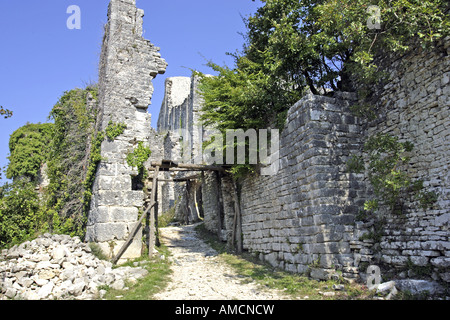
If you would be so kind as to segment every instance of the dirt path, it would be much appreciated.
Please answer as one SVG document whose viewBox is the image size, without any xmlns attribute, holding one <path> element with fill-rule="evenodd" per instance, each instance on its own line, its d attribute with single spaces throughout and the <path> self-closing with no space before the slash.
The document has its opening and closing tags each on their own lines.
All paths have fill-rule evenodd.
<svg viewBox="0 0 450 320">
<path fill-rule="evenodd" d="M 218 258 L 218 253 L 202 240 L 200 239 L 195 230 L 195 225 L 192 226 L 172 227 L 160 229 L 162 241 L 167 245 L 171 253 L 173 275 L 172 280 L 165 292 L 156 295 L 155 298 L 159 300 L 276 300 L 283 299 L 282 295 L 275 291 L 262 291 L 255 283 L 247 283 L 243 284 L 242 278 L 238 275 Z"/>
</svg>

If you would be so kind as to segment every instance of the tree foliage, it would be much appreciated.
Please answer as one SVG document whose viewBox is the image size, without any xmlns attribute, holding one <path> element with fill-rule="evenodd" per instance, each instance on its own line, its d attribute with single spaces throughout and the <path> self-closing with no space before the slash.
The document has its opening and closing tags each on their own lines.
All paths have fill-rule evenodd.
<svg viewBox="0 0 450 320">
<path fill-rule="evenodd" d="M 447 1 L 441 0 L 300 0 L 260 0 L 263 4 L 256 13 L 244 20 L 247 26 L 246 41 L 242 52 L 233 54 L 235 58 L 234 68 L 221 67 L 210 61 L 209 66 L 219 74 L 216 78 L 203 77 L 200 90 L 205 99 L 204 120 L 220 127 L 232 128 L 252 126 L 258 128 L 283 123 L 277 117 L 284 112 L 305 93 L 305 87 L 315 94 L 326 94 L 334 90 L 353 91 L 362 88 L 361 93 L 380 80 L 381 73 L 374 57 L 395 52 L 408 50 L 418 43 L 425 48 L 434 46 L 435 42 L 449 35 L 450 21 L 448 14 L 449 6 Z M 373 28 L 370 23 L 375 13 L 368 8 L 375 4 L 380 11 L 381 22 L 379 28 Z M 353 84 L 358 81 L 358 88 Z"/>
<path fill-rule="evenodd" d="M 7 178 L 10 179 L 24 177 L 31 179 L 32 181 L 36 181 L 42 165 L 44 163 L 48 160 L 49 146 L 53 133 L 53 124 L 49 123 L 41 124 L 29 124 L 28 124 L 16 130 L 10 137 L 9 144 L 10 155 L 8 158 L 10 162 L 7 169 Z"/>
<path fill-rule="evenodd" d="M 369 99 L 376 84 L 384 79 L 384 74 L 375 59 L 397 52 L 403 52 L 420 45 L 424 48 L 431 48 L 440 40 L 449 35 L 450 25 L 448 1 L 438 0 L 261 0 L 263 5 L 252 15 L 244 20 L 247 30 L 245 37 L 246 42 L 242 51 L 233 54 L 234 67 L 220 66 L 212 62 L 207 63 L 218 76 L 212 77 L 202 75 L 199 90 L 204 99 L 201 119 L 205 124 L 223 131 L 227 129 L 241 129 L 283 128 L 287 111 L 291 106 L 309 91 L 315 94 L 327 95 L 335 91 L 352 91 L 358 93 L 360 100 L 359 107 L 353 108 L 363 115 L 372 115 Z M 378 17 L 378 12 L 374 12 L 372 5 L 379 11 L 380 25 L 375 25 L 373 19 Z"/>
<path fill-rule="evenodd" d="M 7 184 L 2 187 L 0 198 L 0 248 L 8 244 L 21 242 L 32 236 L 37 232 L 41 230 L 45 220 L 45 212 L 42 208 L 40 199 L 35 190 L 35 184 L 29 183 L 26 179 L 22 179 L 12 184 Z"/>
<path fill-rule="evenodd" d="M 441 39 L 449 34 L 450 22 L 448 15 L 449 6 L 447 1 L 441 0 L 422 1 L 414 0 L 303 0 L 263 0 L 264 6 L 259 9 L 256 14 L 247 19 L 248 42 L 243 52 L 249 59 L 265 67 L 266 71 L 283 81 L 290 82 L 300 89 L 306 84 L 315 94 L 332 89 L 351 90 L 350 77 L 356 73 L 360 81 L 372 81 L 378 69 L 374 61 L 375 55 L 408 50 L 417 38 L 424 47 L 433 46 L 434 41 Z M 370 23 L 376 14 L 371 8 L 374 4 L 379 11 L 380 23 L 379 28 Z"/>
<path fill-rule="evenodd" d="M 139 175 L 142 175 L 145 179 L 147 172 L 145 169 L 144 164 L 149 158 L 152 152 L 151 152 L 150 148 L 144 146 L 144 143 L 141 141 L 139 141 L 137 146 L 132 152 L 128 153 L 126 160 L 129 166 L 137 169 L 139 173 Z"/>
<path fill-rule="evenodd" d="M 365 211 L 375 211 L 379 209 L 380 205 L 387 205 L 394 212 L 400 201 L 405 198 L 408 193 L 413 195 L 423 209 L 430 207 L 437 201 L 437 194 L 433 192 L 425 191 L 422 180 L 413 180 L 408 172 L 408 166 L 410 159 L 410 155 L 414 147 L 413 143 L 408 141 L 400 142 L 398 137 L 387 134 L 383 134 L 379 133 L 368 138 L 364 145 L 363 151 L 363 155 L 353 155 L 347 163 L 348 170 L 355 173 L 363 173 L 365 170 L 375 196 L 365 202 L 364 207 Z"/>
<path fill-rule="evenodd" d="M 48 207 L 58 212 L 63 220 L 71 219 L 81 235 L 86 220 L 83 201 L 85 182 L 89 160 L 96 118 L 96 108 L 91 108 L 87 102 L 88 96 L 97 97 L 97 88 L 92 85 L 84 89 L 76 89 L 65 92 L 53 108 L 49 117 L 54 120 L 53 138 L 50 144 L 50 153 L 48 165 L 48 174 L 50 182 L 47 192 Z"/>
<path fill-rule="evenodd" d="M 84 232 L 85 216 L 85 178 L 89 172 L 88 167 L 91 151 L 91 138 L 94 134 L 94 128 L 96 117 L 96 108 L 87 103 L 89 94 L 95 99 L 98 89 L 92 86 L 85 89 L 75 89 L 64 93 L 52 109 L 50 117 L 55 123 L 37 124 L 29 124 L 15 131 L 11 136 L 9 144 L 10 148 L 9 164 L 7 170 L 7 177 L 14 179 L 13 183 L 8 183 L 0 188 L 0 247 L 25 240 L 29 237 L 33 237 L 36 233 L 51 232 L 82 236 Z M 36 190 L 41 167 L 45 162 L 48 166 L 47 173 L 50 184 L 38 194 Z M 101 133 L 102 142 L 105 134 Z"/>
</svg>

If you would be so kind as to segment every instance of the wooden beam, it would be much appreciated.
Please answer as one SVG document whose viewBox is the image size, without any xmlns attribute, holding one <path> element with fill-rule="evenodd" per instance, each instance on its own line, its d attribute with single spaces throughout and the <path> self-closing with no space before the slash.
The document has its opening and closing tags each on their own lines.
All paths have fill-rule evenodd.
<svg viewBox="0 0 450 320">
<path fill-rule="evenodd" d="M 184 182 L 186 181 L 199 179 L 202 178 L 198 175 L 194 175 L 192 176 L 184 177 L 169 179 L 158 179 L 159 182 Z"/>
<path fill-rule="evenodd" d="M 169 168 L 175 168 L 186 169 L 194 171 L 219 171 L 223 172 L 225 171 L 227 166 L 220 166 L 206 165 L 188 164 L 184 164 L 166 160 L 162 160 L 164 161 L 156 162 L 151 162 L 151 166 L 154 167 L 159 167 L 163 169 Z"/>
</svg>

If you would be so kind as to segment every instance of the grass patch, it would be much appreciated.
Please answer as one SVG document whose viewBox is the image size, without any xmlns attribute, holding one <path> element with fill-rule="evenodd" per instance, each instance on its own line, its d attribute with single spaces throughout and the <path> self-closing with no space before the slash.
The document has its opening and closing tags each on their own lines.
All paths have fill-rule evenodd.
<svg viewBox="0 0 450 320">
<path fill-rule="evenodd" d="M 166 212 L 165 212 L 158 216 L 158 226 L 159 228 L 163 228 L 167 227 L 173 222 L 176 220 L 175 217 L 175 206 L 171 208 Z"/>
<path fill-rule="evenodd" d="M 170 263 L 168 257 L 171 254 L 166 246 L 162 245 L 158 248 L 159 256 L 149 260 L 148 255 L 144 254 L 143 257 L 128 262 L 121 266 L 132 266 L 133 268 L 135 262 L 143 262 L 145 263 L 141 266 L 149 271 L 148 275 L 142 279 L 139 279 L 136 284 L 125 283 L 129 290 L 114 290 L 111 288 L 105 288 L 107 292 L 103 299 L 110 300 L 154 300 L 154 295 L 164 290 L 170 282 L 170 276 L 172 272 L 170 268 Z M 159 258 L 164 255 L 164 259 Z"/>
<path fill-rule="evenodd" d="M 320 281 L 308 278 L 307 276 L 296 274 L 273 268 L 272 266 L 264 263 L 247 253 L 240 255 L 236 255 L 226 251 L 226 244 L 218 240 L 216 236 L 205 229 L 203 225 L 200 225 L 195 229 L 210 246 L 219 252 L 219 257 L 226 263 L 234 269 L 236 273 L 242 277 L 244 283 L 256 282 L 260 285 L 262 289 L 274 289 L 279 290 L 286 295 L 288 299 L 332 300 L 341 299 L 371 299 L 373 296 L 373 292 L 369 292 L 363 285 L 345 283 L 342 281 L 336 280 Z M 337 291 L 333 289 L 333 285 L 339 284 L 343 284 L 345 289 Z M 329 296 L 325 293 L 333 292 L 335 295 Z"/>
</svg>

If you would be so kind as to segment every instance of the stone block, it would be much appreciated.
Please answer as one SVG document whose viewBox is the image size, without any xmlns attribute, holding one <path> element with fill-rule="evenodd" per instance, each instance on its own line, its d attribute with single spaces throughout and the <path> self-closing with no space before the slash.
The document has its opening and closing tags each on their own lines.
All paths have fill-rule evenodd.
<svg viewBox="0 0 450 320">
<path fill-rule="evenodd" d="M 417 295 L 427 293 L 432 295 L 442 293 L 444 292 L 444 288 L 438 283 L 434 281 L 421 280 L 409 279 L 399 280 L 395 281 L 396 287 L 401 291 L 406 291 L 414 295 Z"/>
<path fill-rule="evenodd" d="M 110 215 L 111 221 L 118 222 L 133 222 L 137 221 L 139 209 L 135 207 L 111 207 L 109 209 L 110 211 Z"/>
<path fill-rule="evenodd" d="M 99 190 L 107 190 L 128 191 L 132 189 L 132 187 L 131 176 L 128 174 L 124 174 L 126 175 L 108 176 L 99 176 L 98 182 Z"/>
<path fill-rule="evenodd" d="M 126 224 L 120 223 L 98 223 L 93 226 L 93 231 L 94 239 L 90 239 L 89 241 L 98 242 L 105 242 L 115 240 L 119 240 L 126 239 L 128 233 L 128 229 Z"/>
<path fill-rule="evenodd" d="M 311 278 L 319 280 L 327 280 L 331 279 L 331 276 L 334 272 L 332 270 L 328 270 L 319 268 L 311 268 L 310 275 Z"/>
</svg>

